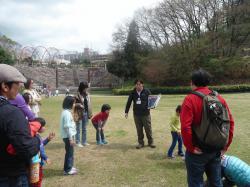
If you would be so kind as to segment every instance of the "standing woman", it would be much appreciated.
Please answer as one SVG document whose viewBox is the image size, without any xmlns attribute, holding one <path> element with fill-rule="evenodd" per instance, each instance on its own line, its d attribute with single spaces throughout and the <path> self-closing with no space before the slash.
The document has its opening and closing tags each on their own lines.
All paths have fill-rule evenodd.
<svg viewBox="0 0 250 187">
<path fill-rule="evenodd" d="M 86 126 L 87 128 L 88 121 L 92 116 L 91 104 L 90 99 L 89 93 L 87 91 L 88 87 L 89 87 L 87 82 L 85 81 L 79 83 L 78 91 L 76 97 L 76 106 L 75 110 L 79 111 L 76 113 L 79 114 L 78 119 L 80 120 L 76 120 L 76 127 L 77 131 L 76 138 L 76 143 L 78 147 L 81 147 L 89 145 L 87 142 L 87 131 Z M 80 140 L 80 134 L 82 134 L 81 142 Z M 82 133 L 80 133 L 81 127 L 82 129 Z"/>
<path fill-rule="evenodd" d="M 30 103 L 31 111 L 35 114 L 35 118 L 36 117 L 40 116 L 37 114 L 40 112 L 39 105 L 41 105 L 41 99 L 42 99 L 40 95 L 36 90 L 36 89 L 33 88 L 33 81 L 32 79 L 28 79 L 26 83 L 24 83 L 25 91 L 24 89 L 23 94 L 25 93 L 29 93 L 31 96 L 31 101 Z"/>
</svg>

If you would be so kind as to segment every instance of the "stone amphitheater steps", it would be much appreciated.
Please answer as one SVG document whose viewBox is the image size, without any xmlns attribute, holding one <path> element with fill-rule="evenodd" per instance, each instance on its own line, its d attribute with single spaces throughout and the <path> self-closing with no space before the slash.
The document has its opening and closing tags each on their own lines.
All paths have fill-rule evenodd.
<svg viewBox="0 0 250 187">
<path fill-rule="evenodd" d="M 16 65 L 14 66 L 21 71 L 25 76 L 25 77 L 33 79 L 36 83 L 41 85 L 45 84 L 49 86 L 50 86 L 51 89 L 56 89 L 56 69 L 47 67 L 46 66 L 32 67 L 25 65 Z M 61 89 L 70 88 L 74 88 L 78 87 L 80 81 L 88 81 L 88 69 L 86 68 L 77 68 L 73 69 L 65 67 L 58 67 L 58 88 Z M 109 73 L 104 69 L 96 69 L 95 71 L 91 72 L 90 82 L 92 87 L 112 87 L 120 85 L 122 82 L 122 80 L 115 76 Z"/>
<path fill-rule="evenodd" d="M 33 67 L 21 65 L 16 65 L 15 67 L 21 72 L 23 73 L 25 77 L 32 79 L 37 83 L 42 84 L 40 85 L 44 84 L 48 85 L 52 88 L 55 88 L 56 86 L 56 73 L 55 69 L 50 68 L 45 66 L 46 67 Z"/>
</svg>

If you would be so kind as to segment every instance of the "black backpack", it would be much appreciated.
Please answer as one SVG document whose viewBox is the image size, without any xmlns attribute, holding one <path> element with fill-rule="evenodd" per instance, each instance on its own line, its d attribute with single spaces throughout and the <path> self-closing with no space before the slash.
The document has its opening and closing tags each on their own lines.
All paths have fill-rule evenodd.
<svg viewBox="0 0 250 187">
<path fill-rule="evenodd" d="M 224 105 L 219 101 L 217 92 L 213 91 L 210 94 L 206 95 L 200 92 L 195 91 L 191 92 L 191 93 L 196 95 L 202 98 L 203 102 L 202 111 L 201 125 L 193 125 L 192 132 L 193 130 L 194 137 L 199 148 L 204 152 L 210 152 L 223 150 L 223 148 L 227 145 L 229 136 L 230 122 L 228 111 Z"/>
</svg>

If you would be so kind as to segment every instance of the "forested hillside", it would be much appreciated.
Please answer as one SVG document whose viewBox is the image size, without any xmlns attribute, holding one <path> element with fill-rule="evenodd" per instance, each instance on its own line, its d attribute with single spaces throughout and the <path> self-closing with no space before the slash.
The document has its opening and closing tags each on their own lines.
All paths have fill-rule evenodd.
<svg viewBox="0 0 250 187">
<path fill-rule="evenodd" d="M 132 20 L 122 23 L 113 34 L 113 61 L 107 66 L 110 72 L 123 77 L 126 80 L 137 77 L 142 77 L 147 81 L 156 85 L 184 85 L 188 84 L 190 73 L 193 69 L 201 67 L 209 71 L 214 77 L 214 83 L 228 83 L 228 84 L 248 82 L 250 77 L 250 0 L 164 0 L 154 8 L 148 9 L 143 8 L 137 11 Z"/>
</svg>

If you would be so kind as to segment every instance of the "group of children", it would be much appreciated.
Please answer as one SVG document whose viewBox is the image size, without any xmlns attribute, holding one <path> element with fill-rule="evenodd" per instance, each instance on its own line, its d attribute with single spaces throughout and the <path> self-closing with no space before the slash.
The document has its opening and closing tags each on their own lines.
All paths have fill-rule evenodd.
<svg viewBox="0 0 250 187">
<path fill-rule="evenodd" d="M 62 107 L 63 109 L 61 116 L 60 124 L 61 136 L 65 144 L 65 149 L 66 151 L 64 163 L 64 175 L 75 175 L 78 171 L 74 166 L 74 150 L 76 130 L 75 121 L 73 117 L 77 111 L 75 108 L 75 103 L 76 99 L 72 96 L 65 96 Z M 42 139 L 39 134 L 43 133 L 45 130 L 45 126 L 46 122 L 42 117 L 38 117 L 29 121 L 30 130 L 31 136 L 37 136 L 41 139 L 40 149 L 39 153 L 33 157 L 30 161 L 30 166 L 29 170 L 30 178 L 30 186 L 34 187 L 38 187 L 42 186 L 43 171 L 43 167 L 45 163 L 50 164 L 50 161 L 47 156 L 45 152 L 44 146 L 55 137 L 55 133 L 49 133 L 49 135 L 46 139 Z M 97 145 L 102 145 L 108 143 L 105 138 L 104 131 L 104 126 L 109 116 L 109 113 L 111 109 L 110 105 L 104 104 L 101 108 L 101 112 L 92 117 L 92 122 L 93 126 L 96 130 L 96 141 Z M 30 105 L 32 100 L 32 96 L 26 92 L 22 96 L 29 109 L 31 110 Z M 15 150 L 11 144 L 7 148 L 7 152 L 11 155 L 16 154 Z"/>
<path fill-rule="evenodd" d="M 63 110 L 61 116 L 61 135 L 65 144 L 65 151 L 66 149 L 64 164 L 64 175 L 72 175 L 77 174 L 78 170 L 74 166 L 74 149 L 76 129 L 75 124 L 74 117 L 74 112 L 75 98 L 72 96 L 66 96 L 63 102 Z M 250 181 L 250 168 L 248 164 L 237 158 L 232 156 L 224 155 L 222 158 L 222 175 L 224 183 L 224 186 L 228 186 L 227 187 L 235 185 L 241 186 L 245 186 L 249 187 Z M 182 147 L 182 139 L 181 134 L 179 116 L 180 118 L 181 107 L 182 106 L 178 105 L 175 110 L 175 114 L 171 117 L 170 121 L 170 125 L 172 138 L 172 142 L 170 147 L 167 152 L 167 157 L 170 159 L 176 158 L 173 153 L 177 142 L 178 142 L 178 150 L 177 155 L 182 157 L 184 160 L 184 153 Z M 104 126 L 109 116 L 109 113 L 111 109 L 110 105 L 104 104 L 101 108 L 101 112 L 92 117 L 91 121 L 93 125 L 96 130 L 96 144 L 99 145 L 107 144 L 104 134 Z"/>
<path fill-rule="evenodd" d="M 66 154 L 65 152 L 64 167 L 64 174 L 67 175 L 72 175 L 77 174 L 78 170 L 74 167 L 74 149 L 76 130 L 76 123 L 75 123 L 77 119 L 75 116 L 77 116 L 77 110 L 75 110 L 75 101 L 76 101 L 75 97 L 71 96 L 66 96 L 63 102 L 63 107 L 62 105 L 63 110 L 61 115 L 60 124 L 60 128 L 61 136 L 65 144 L 65 148 Z M 107 120 L 108 119 L 111 108 L 109 104 L 103 104 L 101 108 L 101 112 L 92 117 L 92 121 L 91 119 L 93 125 L 96 130 L 96 144 L 99 145 L 107 144 L 108 143 L 105 138 L 104 131 L 104 127 Z"/>
<path fill-rule="evenodd" d="M 74 116 L 77 111 L 74 110 L 75 106 L 75 96 L 65 96 L 62 107 L 63 109 L 61 116 L 60 123 L 60 128 L 61 136 L 65 144 L 65 147 L 64 172 L 65 175 L 72 175 L 77 174 L 78 170 L 74 166 L 74 148 L 75 142 L 76 128 Z M 31 161 L 30 174 L 30 186 L 37 187 L 41 186 L 43 174 L 42 168 L 45 163 L 51 163 L 45 153 L 44 146 L 51 140 L 55 137 L 55 133 L 50 133 L 48 137 L 43 140 L 38 134 L 45 132 L 45 127 L 46 121 L 42 118 L 35 118 L 34 120 L 29 122 L 30 127 L 31 131 L 31 136 L 39 136 L 41 140 L 40 151 L 37 155 L 33 157 Z M 232 156 L 224 155 L 221 160 L 222 171 L 222 175 L 224 183 L 224 186 L 231 186 L 235 185 L 242 186 L 249 186 L 250 182 L 250 168 L 248 164 L 237 158 Z M 174 149 L 178 141 L 178 150 L 177 155 L 182 157 L 184 159 L 185 156 L 182 147 L 183 144 L 181 134 L 179 116 L 180 118 L 181 107 L 182 106 L 178 105 L 175 110 L 175 114 L 170 118 L 170 125 L 172 138 L 172 142 L 166 154 L 169 159 L 175 158 L 174 153 Z M 104 127 L 109 116 L 111 108 L 109 104 L 103 104 L 100 112 L 93 116 L 91 120 L 94 128 L 96 129 L 96 145 L 103 145 L 108 143 L 105 138 L 104 131 Z M 28 106 L 32 97 L 27 93 L 23 95 L 24 99 Z M 11 144 L 7 148 L 8 154 L 15 154 L 15 151 Z M 38 162 L 38 171 L 34 171 L 35 165 L 37 166 Z"/>
</svg>

